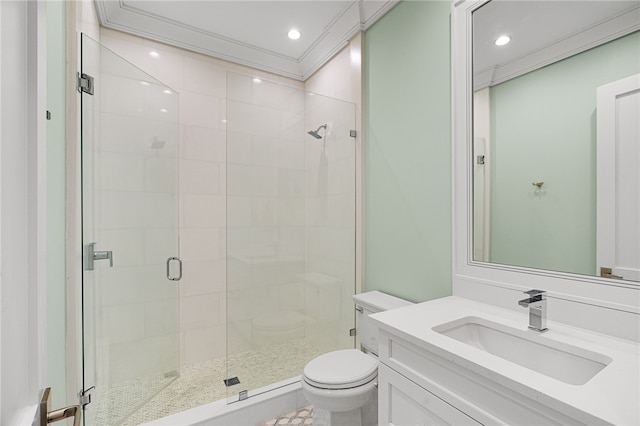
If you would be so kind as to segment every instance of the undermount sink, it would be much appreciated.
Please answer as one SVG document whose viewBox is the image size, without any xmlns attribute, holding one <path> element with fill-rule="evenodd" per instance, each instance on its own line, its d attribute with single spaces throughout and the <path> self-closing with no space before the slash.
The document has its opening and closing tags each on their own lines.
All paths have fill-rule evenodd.
<svg viewBox="0 0 640 426">
<path fill-rule="evenodd" d="M 581 385 L 586 383 L 605 367 L 612 362 L 611 358 L 601 354 L 546 338 L 544 335 L 535 335 L 530 331 L 524 331 L 476 317 L 465 317 L 460 319 L 433 327 L 433 331 L 437 332 L 478 349 L 537 372 L 572 385 Z"/>
</svg>

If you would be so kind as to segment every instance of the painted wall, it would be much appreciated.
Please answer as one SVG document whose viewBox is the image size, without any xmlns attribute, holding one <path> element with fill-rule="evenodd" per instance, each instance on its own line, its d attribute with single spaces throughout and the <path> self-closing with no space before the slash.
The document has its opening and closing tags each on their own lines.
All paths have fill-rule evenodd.
<svg viewBox="0 0 640 426">
<path fill-rule="evenodd" d="M 46 331 L 46 220 L 46 130 L 44 117 L 46 97 L 46 53 L 43 46 L 46 39 L 44 2 L 0 2 L 0 248 L 0 424 L 33 424 L 38 413 L 36 409 L 41 391 L 47 382 Z"/>
<path fill-rule="evenodd" d="M 450 127 L 450 3 L 446 1 L 407 1 L 399 4 L 366 32 L 364 61 L 366 118 L 365 123 L 365 289 L 382 291 L 416 302 L 451 295 L 451 182 Z"/>
<path fill-rule="evenodd" d="M 492 177 L 491 226 L 491 262 L 593 275 L 596 271 L 596 87 L 640 72 L 640 31 L 630 35 L 491 88 Z M 536 191 L 531 182 L 545 182 L 540 191 Z"/>
</svg>

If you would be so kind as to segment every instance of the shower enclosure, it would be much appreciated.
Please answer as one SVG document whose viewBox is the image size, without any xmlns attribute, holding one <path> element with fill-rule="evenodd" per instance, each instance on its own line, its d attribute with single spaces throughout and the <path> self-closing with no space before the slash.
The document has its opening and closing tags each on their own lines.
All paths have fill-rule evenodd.
<svg viewBox="0 0 640 426">
<path fill-rule="evenodd" d="M 354 309 L 351 297 L 355 291 L 355 143 L 352 132 L 355 127 L 355 106 L 349 103 L 243 75 L 227 73 L 227 378 L 238 378 L 240 383 L 229 387 L 229 400 L 235 401 L 244 396 L 243 390 L 250 396 L 271 383 L 282 383 L 301 374 L 305 364 L 319 354 L 338 349 L 354 347 Z"/>
<path fill-rule="evenodd" d="M 180 248 L 186 257 L 202 248 L 185 246 L 186 237 L 181 243 L 181 188 L 179 177 L 181 124 L 179 94 L 88 37 L 82 35 L 81 104 L 81 164 L 83 264 L 83 387 L 86 425 L 115 425 L 138 424 L 224 398 L 230 403 L 296 380 L 309 360 L 325 351 L 354 347 L 354 312 L 351 297 L 355 289 L 355 141 L 350 132 L 355 128 L 355 105 L 234 73 L 227 73 L 226 128 L 226 185 L 221 185 L 226 199 L 226 228 L 221 228 L 219 256 L 226 262 L 226 303 L 209 306 L 223 319 L 224 336 L 216 340 L 216 351 L 207 361 L 186 364 L 184 318 L 188 317 L 190 328 L 200 320 L 179 309 L 187 293 L 183 287 Z M 220 276 L 199 273 L 206 285 L 224 286 Z M 190 264 L 185 260 L 185 278 Z"/>
</svg>

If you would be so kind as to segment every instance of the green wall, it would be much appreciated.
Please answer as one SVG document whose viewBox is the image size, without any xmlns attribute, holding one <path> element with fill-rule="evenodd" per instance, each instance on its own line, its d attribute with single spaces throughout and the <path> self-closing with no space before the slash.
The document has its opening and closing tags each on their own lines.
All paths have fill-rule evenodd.
<svg viewBox="0 0 640 426">
<path fill-rule="evenodd" d="M 366 32 L 364 57 L 365 93 L 365 262 L 364 289 L 382 291 L 416 302 L 451 295 L 451 187 L 450 118 L 450 1 L 405 1 L 400 3 Z"/>
<path fill-rule="evenodd" d="M 491 237 L 491 261 L 500 263 L 594 275 L 596 267 L 596 87 L 640 72 L 640 31 L 630 35 L 498 85 L 491 88 L 492 170 Z M 531 183 L 543 180 L 543 193 L 536 194 Z"/>
<path fill-rule="evenodd" d="M 65 38 L 65 2 L 57 0 L 48 0 L 46 4 L 47 34 L 47 110 L 51 112 L 51 120 L 47 120 L 47 177 L 48 207 L 47 237 L 48 325 L 48 384 L 52 389 L 52 407 L 61 407 L 67 405 L 66 394 L 66 290 L 65 247 Z"/>
</svg>

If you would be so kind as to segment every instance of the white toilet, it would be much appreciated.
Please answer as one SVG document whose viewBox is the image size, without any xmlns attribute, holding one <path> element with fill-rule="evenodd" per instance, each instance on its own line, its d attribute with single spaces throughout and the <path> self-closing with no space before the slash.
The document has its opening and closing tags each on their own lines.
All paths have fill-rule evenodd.
<svg viewBox="0 0 640 426">
<path fill-rule="evenodd" d="M 304 369 L 302 387 L 304 397 L 314 406 L 313 417 L 313 426 L 377 426 L 377 378 L 378 328 L 367 318 L 370 314 L 410 305 L 410 302 L 376 291 L 353 295 L 357 313 L 357 331 L 363 351 L 355 349 L 338 350 L 321 355 L 308 363 Z"/>
</svg>

